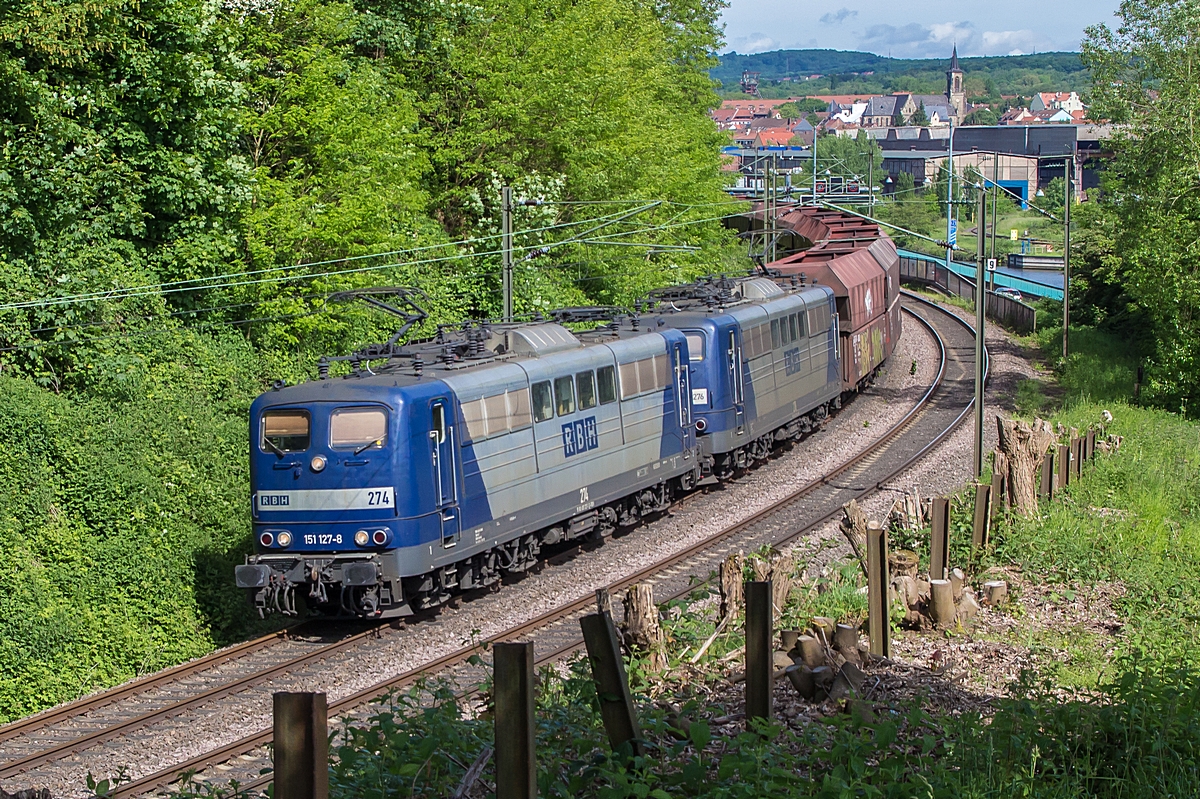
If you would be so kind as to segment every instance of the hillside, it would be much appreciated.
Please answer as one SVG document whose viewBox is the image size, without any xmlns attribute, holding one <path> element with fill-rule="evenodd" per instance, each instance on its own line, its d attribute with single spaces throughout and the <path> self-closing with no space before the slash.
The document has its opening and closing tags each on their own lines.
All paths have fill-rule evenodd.
<svg viewBox="0 0 1200 799">
<path fill-rule="evenodd" d="M 760 91 L 764 97 L 856 92 L 887 93 L 898 91 L 937 93 L 943 91 L 948 59 L 898 59 L 862 52 L 815 49 L 803 49 L 750 54 L 727 53 L 719 57 L 720 64 L 709 71 L 710 75 L 722 84 L 722 92 L 728 96 L 740 95 L 739 82 L 743 71 L 760 72 Z M 1063 52 L 1028 55 L 960 58 L 968 93 L 974 97 L 1027 96 L 1038 91 L 1061 90 L 1087 91 L 1090 79 L 1078 53 Z M 821 75 L 818 79 L 806 80 L 811 75 Z"/>
</svg>

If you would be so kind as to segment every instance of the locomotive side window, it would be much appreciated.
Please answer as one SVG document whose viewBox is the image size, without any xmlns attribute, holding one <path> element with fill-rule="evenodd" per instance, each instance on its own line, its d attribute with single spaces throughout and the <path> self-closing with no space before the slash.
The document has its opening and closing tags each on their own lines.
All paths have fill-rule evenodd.
<svg viewBox="0 0 1200 799">
<path fill-rule="evenodd" d="M 704 361 L 705 357 L 705 339 L 703 333 L 689 333 L 685 333 L 687 342 L 689 354 L 689 362 L 695 363 Z"/>
<path fill-rule="evenodd" d="M 555 379 L 554 384 L 557 412 L 558 416 L 564 416 L 573 413 L 575 409 L 574 405 L 574 383 L 572 377 L 568 376 Z"/>
<path fill-rule="evenodd" d="M 601 405 L 610 403 L 616 401 L 617 397 L 615 375 L 615 369 L 611 366 L 607 366 L 597 370 L 598 392 L 599 401 Z"/>
<path fill-rule="evenodd" d="M 534 422 L 543 422 L 553 418 L 553 404 L 550 385 L 549 381 L 543 381 L 532 385 L 531 390 Z"/>
<path fill-rule="evenodd" d="M 310 421 L 308 412 L 297 410 L 266 411 L 262 417 L 262 436 L 261 449 L 265 452 L 274 452 L 278 454 L 286 452 L 302 452 L 310 446 Z"/>
<path fill-rule="evenodd" d="M 381 447 L 387 440 L 387 416 L 385 410 L 378 408 L 345 408 L 336 410 L 331 414 L 330 427 L 330 444 L 334 447 L 360 447 L 364 445 Z"/>
<path fill-rule="evenodd" d="M 771 321 L 770 325 L 771 327 L 771 334 L 772 348 L 777 349 L 781 346 L 780 337 L 779 320 L 777 319 Z"/>
<path fill-rule="evenodd" d="M 789 342 L 795 342 L 799 337 L 797 321 L 797 314 L 792 314 L 788 316 L 789 328 L 789 336 L 790 334 Z"/>
<path fill-rule="evenodd" d="M 577 387 L 579 408 L 581 411 L 595 407 L 597 403 L 596 395 L 595 377 L 593 371 L 585 371 L 577 374 L 575 379 Z"/>
<path fill-rule="evenodd" d="M 531 423 L 531 410 L 528 390 L 523 389 L 507 392 L 509 419 L 509 429 L 514 431 L 529 427 Z"/>
<path fill-rule="evenodd" d="M 525 428 L 531 425 L 531 411 L 528 390 L 522 388 L 496 394 L 461 404 L 464 421 L 471 441 L 479 441 Z"/>
<path fill-rule="evenodd" d="M 819 306 L 809 309 L 808 315 L 810 331 L 810 335 L 816 335 L 828 331 L 831 326 L 831 314 L 827 303 L 823 303 Z"/>
<path fill-rule="evenodd" d="M 445 408 L 443 404 L 439 403 L 432 406 L 432 430 L 436 435 L 436 440 L 438 444 L 444 443 L 446 439 L 446 431 Z"/>
</svg>

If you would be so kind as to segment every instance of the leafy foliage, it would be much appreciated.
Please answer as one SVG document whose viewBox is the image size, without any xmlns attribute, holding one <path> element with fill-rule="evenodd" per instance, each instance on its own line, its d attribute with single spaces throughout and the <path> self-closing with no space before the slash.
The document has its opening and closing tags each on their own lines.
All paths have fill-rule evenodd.
<svg viewBox="0 0 1200 799">
<path fill-rule="evenodd" d="M 1129 0 L 1119 8 L 1120 25 L 1115 31 L 1105 26 L 1089 27 L 1083 57 L 1096 77 L 1094 104 L 1097 114 L 1125 126 L 1114 140 L 1115 161 L 1104 173 L 1104 200 L 1115 219 L 1111 227 L 1112 243 L 1120 258 L 1111 276 L 1143 310 L 1152 325 L 1156 349 L 1149 365 L 1151 397 L 1167 407 L 1186 409 L 1195 405 L 1195 385 L 1200 373 L 1200 281 L 1196 278 L 1200 257 L 1192 244 L 1200 234 L 1200 195 L 1194 190 L 1200 180 L 1200 147 L 1193 122 L 1200 109 L 1200 93 L 1193 75 L 1200 64 L 1200 47 L 1194 34 L 1200 19 L 1196 5 L 1169 0 Z"/>
<path fill-rule="evenodd" d="M 510 184 L 523 204 L 516 211 L 517 305 L 522 313 L 568 304 L 625 304 L 652 287 L 736 266 L 737 251 L 718 220 L 731 205 L 721 189 L 720 137 L 705 112 L 718 101 L 707 71 L 719 41 L 714 0 L 430 3 L 384 0 L 266 2 L 185 0 L 17 0 L 0 8 L 0 302 L 0 552 L 6 569 L 0 585 L 0 720 L 196 655 L 253 629 L 248 607 L 232 586 L 231 567 L 249 548 L 245 408 L 272 379 L 305 377 L 316 358 L 387 336 L 390 319 L 329 301 L 334 292 L 370 285 L 418 285 L 428 293 L 429 324 L 499 314 L 499 187 Z"/>
</svg>

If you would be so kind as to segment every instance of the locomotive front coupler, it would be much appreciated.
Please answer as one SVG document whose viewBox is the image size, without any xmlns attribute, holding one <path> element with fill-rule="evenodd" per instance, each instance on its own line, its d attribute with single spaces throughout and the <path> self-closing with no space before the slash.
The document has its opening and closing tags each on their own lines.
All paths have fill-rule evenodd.
<svg viewBox="0 0 1200 799">
<path fill-rule="evenodd" d="M 383 580 L 379 555 L 311 555 L 275 553 L 249 556 L 246 564 L 235 567 L 235 579 L 238 587 L 254 591 L 254 603 L 261 616 L 277 612 L 286 615 L 296 615 L 295 592 L 302 586 L 311 604 L 318 606 L 338 605 L 345 612 L 344 599 L 347 589 L 357 589 L 361 592 L 381 589 L 391 581 Z M 388 600 L 394 593 L 387 591 Z"/>
</svg>

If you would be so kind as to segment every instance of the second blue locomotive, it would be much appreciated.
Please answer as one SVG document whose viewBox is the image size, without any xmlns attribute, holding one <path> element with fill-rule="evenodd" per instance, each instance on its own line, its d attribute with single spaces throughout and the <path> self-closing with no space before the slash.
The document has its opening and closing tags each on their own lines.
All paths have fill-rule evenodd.
<svg viewBox="0 0 1200 799">
<path fill-rule="evenodd" d="M 708 281 L 656 293 L 643 313 L 608 317 L 583 333 L 567 329 L 596 315 L 565 313 L 555 321 L 443 327 L 431 341 L 376 347 L 355 354 L 353 373 L 275 389 L 258 398 L 251 407 L 251 496 L 257 551 L 235 574 L 262 612 L 296 613 L 298 596 L 320 614 L 374 617 L 404 615 L 445 602 L 455 592 L 490 584 L 536 563 L 541 547 L 585 536 L 601 538 L 667 508 L 677 493 L 726 476 L 767 454 L 776 441 L 800 438 L 841 401 L 837 318 L 831 289 L 754 277 Z"/>
</svg>

